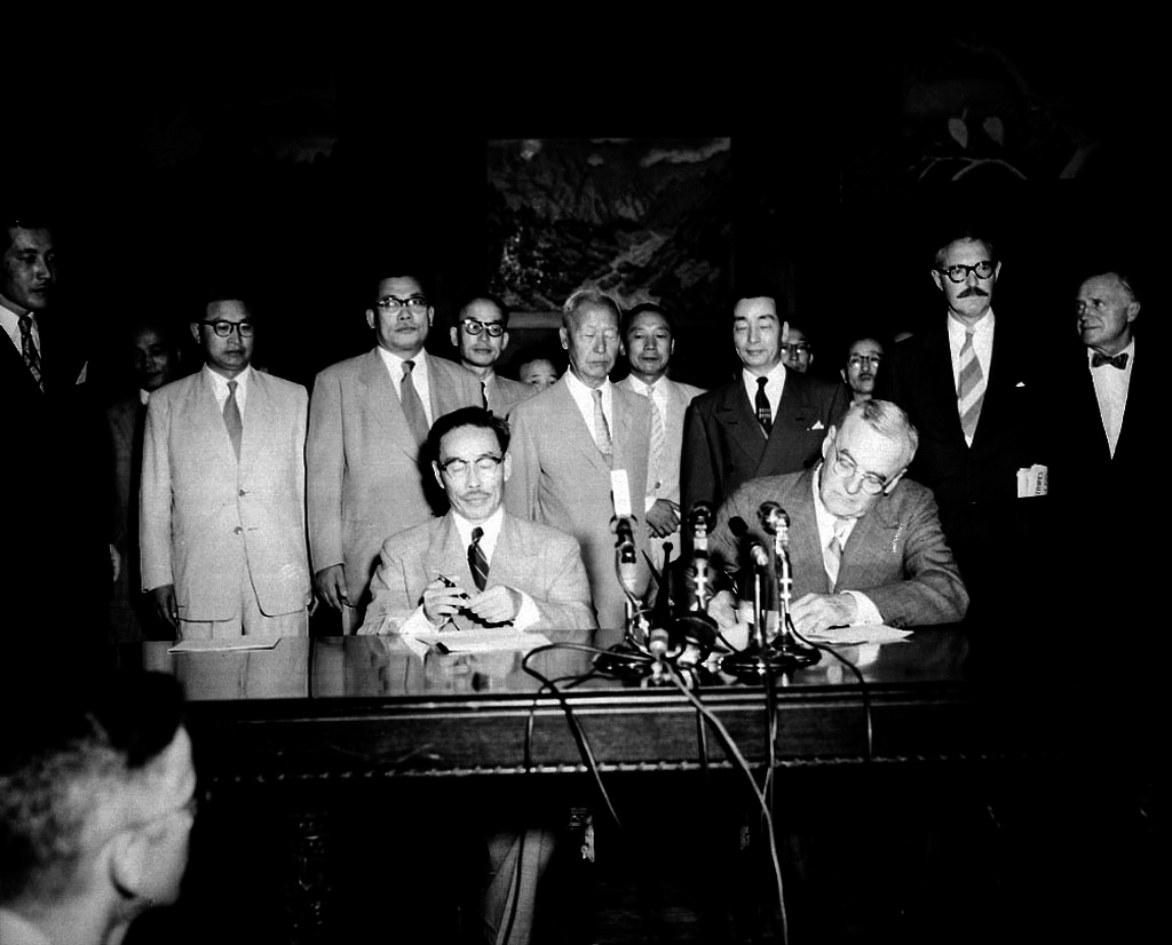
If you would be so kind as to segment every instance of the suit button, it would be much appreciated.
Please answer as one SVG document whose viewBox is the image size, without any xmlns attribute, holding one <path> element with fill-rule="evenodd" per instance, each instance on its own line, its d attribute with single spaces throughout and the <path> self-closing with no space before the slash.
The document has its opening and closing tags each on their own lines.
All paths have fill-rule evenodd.
<svg viewBox="0 0 1172 945">
<path fill-rule="evenodd" d="M 242 497 L 246 495 L 246 490 L 240 489 L 237 494 L 241 497 Z"/>
<path fill-rule="evenodd" d="M 242 534 L 243 530 L 241 526 L 236 526 L 233 530 L 235 534 Z"/>
</svg>

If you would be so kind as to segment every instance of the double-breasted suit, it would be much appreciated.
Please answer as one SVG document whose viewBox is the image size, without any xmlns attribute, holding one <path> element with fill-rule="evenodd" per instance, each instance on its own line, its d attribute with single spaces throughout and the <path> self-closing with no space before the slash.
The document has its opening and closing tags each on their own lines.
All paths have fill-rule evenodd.
<svg viewBox="0 0 1172 945">
<path fill-rule="evenodd" d="M 144 590 L 174 584 L 180 620 L 223 621 L 240 615 L 242 575 L 249 575 L 260 610 L 266 617 L 298 612 L 310 602 L 311 590 L 305 534 L 305 491 L 304 454 L 308 395 L 304 387 L 251 369 L 244 409 L 240 454 L 237 459 L 207 369 L 162 387 L 151 395 L 144 438 L 140 514 L 141 567 Z"/>
<path fill-rule="evenodd" d="M 850 404 L 842 385 L 830 383 L 787 369 L 783 390 L 768 438 L 764 434 L 739 372 L 734 382 L 696 397 L 689 406 L 684 428 L 681 475 L 682 497 L 685 510 L 701 499 L 717 506 L 743 483 L 758 477 L 798 471 L 814 463 L 819 458 L 821 445 L 831 425 L 838 424 Z"/>
<path fill-rule="evenodd" d="M 594 628 L 589 584 L 575 539 L 547 526 L 517 518 L 506 512 L 489 566 L 486 589 L 504 584 L 531 596 L 540 618 L 526 630 Z M 376 633 L 396 629 L 420 604 L 425 586 L 441 574 L 453 579 L 472 597 L 478 593 L 468 564 L 467 551 L 450 513 L 389 537 L 382 547 L 379 566 L 371 583 L 372 598 L 360 633 Z M 457 625 L 469 619 L 464 615 L 456 615 Z"/>
<path fill-rule="evenodd" d="M 626 599 L 615 572 L 615 536 L 610 527 L 615 508 L 611 492 L 611 470 L 626 470 L 630 505 L 636 516 L 634 535 L 639 554 L 636 595 L 645 593 L 650 573 L 641 553 L 648 548 L 645 517 L 641 514 L 646 488 L 651 409 L 646 398 L 613 385 L 613 463 L 607 464 L 562 377 L 554 386 L 517 405 L 510 418 L 512 474 L 505 487 L 505 505 L 512 514 L 549 525 L 574 537 L 580 545 L 601 627 L 615 628 L 624 626 Z"/>
<path fill-rule="evenodd" d="M 314 572 L 339 564 L 344 565 L 348 596 L 352 606 L 363 607 L 383 541 L 393 534 L 427 520 L 434 514 L 423 484 L 431 479 L 431 469 L 420 469 L 419 452 L 383 358 L 374 350 L 331 366 L 316 377 L 310 411 L 307 451 L 309 541 Z M 427 354 L 432 420 L 461 407 L 483 405 L 479 380 L 462 366 Z"/>
<path fill-rule="evenodd" d="M 969 597 L 943 533 L 930 489 L 904 477 L 889 495 L 883 496 L 857 521 L 843 549 L 836 584 L 831 588 L 825 567 L 813 496 L 816 469 L 798 473 L 760 478 L 745 484 L 721 507 L 711 541 L 712 558 L 718 563 L 739 566 L 738 546 L 727 523 L 737 515 L 748 524 L 751 536 L 768 545 L 772 540 L 759 529 L 757 511 L 763 501 L 777 501 L 790 515 L 790 553 L 794 579 L 793 600 L 798 600 L 807 593 L 826 594 L 851 590 L 863 592 L 876 606 L 885 623 L 892 626 L 949 623 L 963 619 Z"/>
</svg>

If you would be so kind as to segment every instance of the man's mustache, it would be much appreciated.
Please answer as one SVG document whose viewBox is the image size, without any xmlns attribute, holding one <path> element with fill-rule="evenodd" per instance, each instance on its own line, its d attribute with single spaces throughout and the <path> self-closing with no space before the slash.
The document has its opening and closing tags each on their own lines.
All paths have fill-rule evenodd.
<svg viewBox="0 0 1172 945">
<path fill-rule="evenodd" d="M 972 286 L 965 289 L 959 296 L 959 298 L 964 298 L 976 296 L 979 297 L 987 297 L 988 293 L 976 286 Z"/>
</svg>

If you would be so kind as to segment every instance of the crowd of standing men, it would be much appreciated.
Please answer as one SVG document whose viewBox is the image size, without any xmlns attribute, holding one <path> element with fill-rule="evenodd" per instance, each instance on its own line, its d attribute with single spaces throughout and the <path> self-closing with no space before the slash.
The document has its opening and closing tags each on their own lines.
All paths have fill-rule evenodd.
<svg viewBox="0 0 1172 945">
<path fill-rule="evenodd" d="M 1077 349 L 1040 359 L 1018 312 L 993 309 L 1003 262 L 983 234 L 962 233 L 940 246 L 929 272 L 943 300 L 938 327 L 885 346 L 869 335 L 853 341 L 840 366 L 841 383 L 815 377 L 810 335 L 787 322 L 772 290 L 745 290 L 731 303 L 731 341 L 742 368 L 728 384 L 706 392 L 669 378 L 676 337 L 671 312 L 649 302 L 624 313 L 613 297 L 594 289 L 575 292 L 566 302 L 558 335 L 570 367 L 555 383 L 542 360 L 525 365 L 532 384 L 499 376 L 494 369 L 508 341 L 508 309 L 488 294 L 469 299 L 449 333 L 458 362 L 437 357 L 425 348 L 436 314 L 420 280 L 410 273 L 381 279 L 364 314 L 376 342 L 371 350 L 322 370 L 309 392 L 252 364 L 256 334 L 265 330 L 242 297 L 210 297 L 188 328 L 205 361 L 200 371 L 180 378 L 176 342 L 161 324 L 139 324 L 131 332 L 139 393 L 106 408 L 106 424 L 95 424 L 85 356 L 51 307 L 58 267 L 52 229 L 43 220 L 5 220 L 0 319 L 11 343 L 3 345 L 5 395 L 14 408 L 4 475 L 11 508 L 10 533 L 20 537 L 15 613 L 36 622 L 55 593 L 68 587 L 78 623 L 109 610 L 123 637 L 308 633 L 308 617 L 318 605 L 336 613 L 339 632 L 360 630 L 386 539 L 447 512 L 451 498 L 427 445 L 429 429 L 451 411 L 475 406 L 510 421 L 510 473 L 499 502 L 516 518 L 548 525 L 576 539 L 589 580 L 593 611 L 602 626 L 621 625 L 628 590 L 647 596 L 668 545 L 680 555 L 680 522 L 695 502 L 719 506 L 747 482 L 821 468 L 848 411 L 874 399 L 900 407 L 916 435 L 904 469 L 887 470 L 884 497 L 904 474 L 931 490 L 942 531 L 975 604 L 987 608 L 1067 565 L 1078 495 L 1087 482 L 1119 484 L 1138 451 L 1135 406 L 1152 372 L 1135 377 L 1135 323 L 1142 304 L 1132 274 L 1116 269 L 1090 273 L 1077 292 Z M 634 588 L 620 586 L 613 564 L 615 505 L 631 509 L 639 561 Z M 111 476 L 77 474 L 62 488 L 61 475 L 94 457 L 109 457 Z M 874 428 L 895 429 L 872 410 L 866 420 Z M 859 469 L 851 484 L 860 489 L 875 470 Z M 627 377 L 613 384 L 620 357 L 626 358 Z M 832 536 L 819 535 L 825 563 Z M 1123 523 L 1118 540 L 1136 537 Z"/>
</svg>

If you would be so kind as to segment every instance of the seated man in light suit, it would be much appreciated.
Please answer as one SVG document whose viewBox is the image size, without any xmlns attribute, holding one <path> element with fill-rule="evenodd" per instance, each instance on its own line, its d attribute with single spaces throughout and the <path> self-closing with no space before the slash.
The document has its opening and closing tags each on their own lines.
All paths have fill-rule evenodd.
<svg viewBox="0 0 1172 945">
<path fill-rule="evenodd" d="M 822 445 L 823 461 L 812 470 L 754 479 L 741 486 L 720 509 L 711 540 L 711 555 L 717 564 L 734 569 L 740 565 L 738 544 L 728 524 L 735 516 L 747 523 L 751 537 L 769 544 L 759 525 L 758 509 L 765 500 L 779 503 L 790 516 L 790 550 L 794 582 L 792 615 L 798 632 L 807 633 L 834 627 L 881 623 L 894 626 L 951 623 L 964 618 L 969 597 L 942 531 L 931 491 L 903 476 L 916 451 L 919 436 L 904 412 L 891 402 L 872 400 L 851 406 L 839 428 L 831 427 Z M 730 593 L 722 590 L 710 606 L 710 614 L 725 627 L 735 623 L 734 602 Z"/>
<path fill-rule="evenodd" d="M 390 536 L 382 547 L 380 564 L 372 581 L 372 600 L 359 633 L 421 632 L 510 623 L 519 630 L 591 628 L 595 626 L 586 574 L 576 541 L 566 533 L 512 516 L 501 507 L 504 487 L 512 472 L 508 423 L 482 408 L 468 407 L 448 413 L 434 423 L 427 443 L 433 471 L 452 508 L 446 515 Z"/>
<path fill-rule="evenodd" d="M 373 596 L 359 633 L 410 633 L 510 624 L 518 630 L 594 628 L 595 624 L 586 574 L 575 539 L 550 527 L 517 518 L 502 509 L 503 487 L 511 472 L 508 423 L 483 408 L 469 407 L 444 415 L 433 424 L 426 445 L 434 473 L 452 505 L 447 515 L 391 536 L 383 545 L 380 565 L 371 585 Z M 537 884 L 554 850 L 555 832 L 533 825 L 520 832 L 492 825 L 487 828 L 487 870 L 485 887 L 481 893 L 481 917 L 485 941 L 528 942 L 533 923 Z"/>
</svg>

